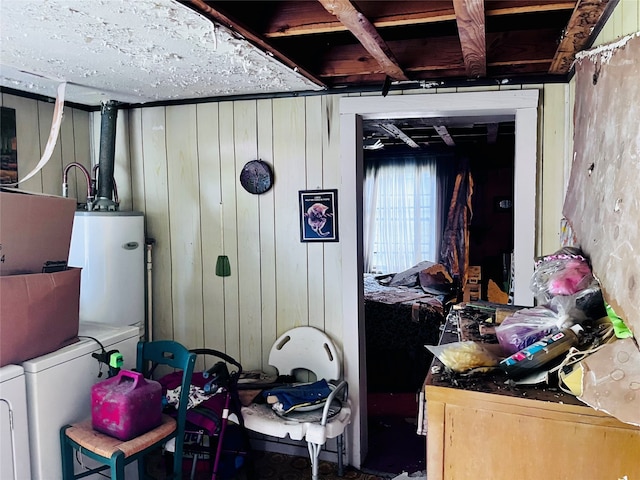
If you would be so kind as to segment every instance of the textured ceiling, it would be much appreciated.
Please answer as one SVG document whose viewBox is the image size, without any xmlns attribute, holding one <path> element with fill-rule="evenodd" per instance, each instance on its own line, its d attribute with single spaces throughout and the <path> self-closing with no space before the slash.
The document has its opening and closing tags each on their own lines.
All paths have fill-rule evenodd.
<svg viewBox="0 0 640 480">
<path fill-rule="evenodd" d="M 619 0 L 374 0 L 0 0 L 0 87 L 5 91 L 55 97 L 57 85 L 67 81 L 67 102 L 97 108 L 103 100 L 113 100 L 128 104 L 155 104 L 252 95 L 297 94 L 316 92 L 335 93 L 377 91 L 385 95 L 392 89 L 407 89 L 559 82 L 569 81 L 576 53 L 587 49 Z"/>
<path fill-rule="evenodd" d="M 133 104 L 209 97 L 317 90 L 321 88 L 291 69 L 192 10 L 172 0 L 0 0 L 0 86 L 37 95 L 55 97 L 57 86 L 62 82 L 67 82 L 66 101 L 89 106 L 99 106 L 101 101 L 112 100 Z"/>
</svg>

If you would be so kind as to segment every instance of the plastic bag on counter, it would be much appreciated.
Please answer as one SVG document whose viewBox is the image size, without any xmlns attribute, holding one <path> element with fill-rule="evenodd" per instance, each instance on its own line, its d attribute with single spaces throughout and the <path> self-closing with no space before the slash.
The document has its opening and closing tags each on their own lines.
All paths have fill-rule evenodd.
<svg viewBox="0 0 640 480">
<path fill-rule="evenodd" d="M 560 295 L 566 296 L 573 295 L 597 285 L 597 281 L 593 275 L 588 262 L 579 249 L 571 247 L 565 247 L 552 255 L 546 256 L 537 262 L 535 270 L 531 280 L 530 287 L 536 298 L 540 304 L 546 304 L 553 298 Z"/>
<path fill-rule="evenodd" d="M 546 305 L 521 309 L 504 319 L 502 323 L 495 328 L 497 338 L 506 356 L 511 355 L 523 349 L 550 334 L 584 321 L 586 317 L 583 311 L 576 307 L 576 295 L 555 297 Z"/>
<path fill-rule="evenodd" d="M 490 346 L 471 341 L 463 341 L 437 346 L 425 345 L 446 367 L 456 372 L 467 372 L 470 370 L 489 369 L 497 366 L 502 358 L 493 351 Z"/>
</svg>

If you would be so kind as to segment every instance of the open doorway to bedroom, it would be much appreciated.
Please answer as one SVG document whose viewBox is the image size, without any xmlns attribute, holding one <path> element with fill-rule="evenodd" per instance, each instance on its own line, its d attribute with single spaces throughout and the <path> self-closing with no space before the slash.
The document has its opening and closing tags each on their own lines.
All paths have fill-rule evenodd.
<svg viewBox="0 0 640 480">
<path fill-rule="evenodd" d="M 469 236 L 462 234 L 459 240 L 467 243 L 469 264 L 482 273 L 477 283 L 479 299 L 496 301 L 497 296 L 508 297 L 511 253 L 513 249 L 513 205 L 515 121 L 508 117 L 463 117 L 459 118 L 384 118 L 363 120 L 363 197 L 364 313 L 366 351 L 368 452 L 362 468 L 370 473 L 389 474 L 412 473 L 425 470 L 426 438 L 423 425 L 419 425 L 419 395 L 433 355 L 424 346 L 437 344 L 446 312 L 456 296 L 462 297 L 462 290 L 434 284 L 420 286 L 417 276 L 402 273 L 419 267 L 451 272 L 447 262 L 441 263 L 445 232 L 449 232 L 459 210 L 450 208 L 459 173 L 468 170 L 470 207 Z"/>
<path fill-rule="evenodd" d="M 342 97 L 340 105 L 341 127 L 340 131 L 342 166 L 342 200 L 341 225 L 350 226 L 351 232 L 341 237 L 343 285 L 344 343 L 345 377 L 349 383 L 352 401 L 360 407 L 355 410 L 347 447 L 349 464 L 361 467 L 372 446 L 369 441 L 367 396 L 368 391 L 363 282 L 364 267 L 363 236 L 363 186 L 364 170 L 363 125 L 365 121 L 389 118 L 403 119 L 408 118 L 421 119 L 467 117 L 506 116 L 505 121 L 513 121 L 514 128 L 513 169 L 513 259 L 518 268 L 514 269 L 514 304 L 531 305 L 533 301 L 528 288 L 528 280 L 532 274 L 535 242 L 536 164 L 538 90 L 520 90 L 412 95 L 397 95 L 386 97 Z"/>
</svg>

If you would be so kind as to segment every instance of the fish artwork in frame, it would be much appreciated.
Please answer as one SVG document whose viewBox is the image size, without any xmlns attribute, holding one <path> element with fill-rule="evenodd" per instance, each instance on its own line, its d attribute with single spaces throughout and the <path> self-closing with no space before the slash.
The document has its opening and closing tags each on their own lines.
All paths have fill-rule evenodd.
<svg viewBox="0 0 640 480">
<path fill-rule="evenodd" d="M 311 190 L 299 191 L 300 222 L 301 242 L 336 242 L 339 240 L 338 235 L 338 208 L 337 189 L 328 189 L 324 190 Z"/>
</svg>

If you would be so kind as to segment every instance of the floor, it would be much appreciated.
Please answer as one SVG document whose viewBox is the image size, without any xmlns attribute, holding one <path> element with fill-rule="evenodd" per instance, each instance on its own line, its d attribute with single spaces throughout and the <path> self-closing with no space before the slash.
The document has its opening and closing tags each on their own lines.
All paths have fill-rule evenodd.
<svg viewBox="0 0 640 480">
<path fill-rule="evenodd" d="M 417 433 L 417 402 L 416 395 L 409 393 L 369 393 L 368 398 L 368 406 L 369 450 L 362 466 L 363 471 L 368 472 L 389 475 L 399 475 L 403 473 L 413 474 L 423 472 L 426 468 L 426 437 Z"/>
<path fill-rule="evenodd" d="M 337 464 L 322 461 L 319 466 L 320 480 L 338 480 L 342 478 L 350 480 L 414 479 L 419 480 L 425 478 L 426 437 L 417 433 L 417 404 L 415 394 L 397 393 L 386 393 L 382 394 L 369 394 L 368 404 L 369 416 L 369 450 L 360 470 L 347 466 L 342 477 L 337 476 Z M 253 474 L 244 467 L 236 474 L 221 475 L 221 479 L 254 480 L 310 480 L 311 469 L 308 457 L 298 457 L 258 451 L 251 453 Z M 163 478 L 164 460 L 158 457 L 152 469 L 156 478 Z M 212 478 L 203 467 L 194 473 L 194 480 L 202 480 Z M 186 465 L 184 479 L 191 478 Z"/>
</svg>

